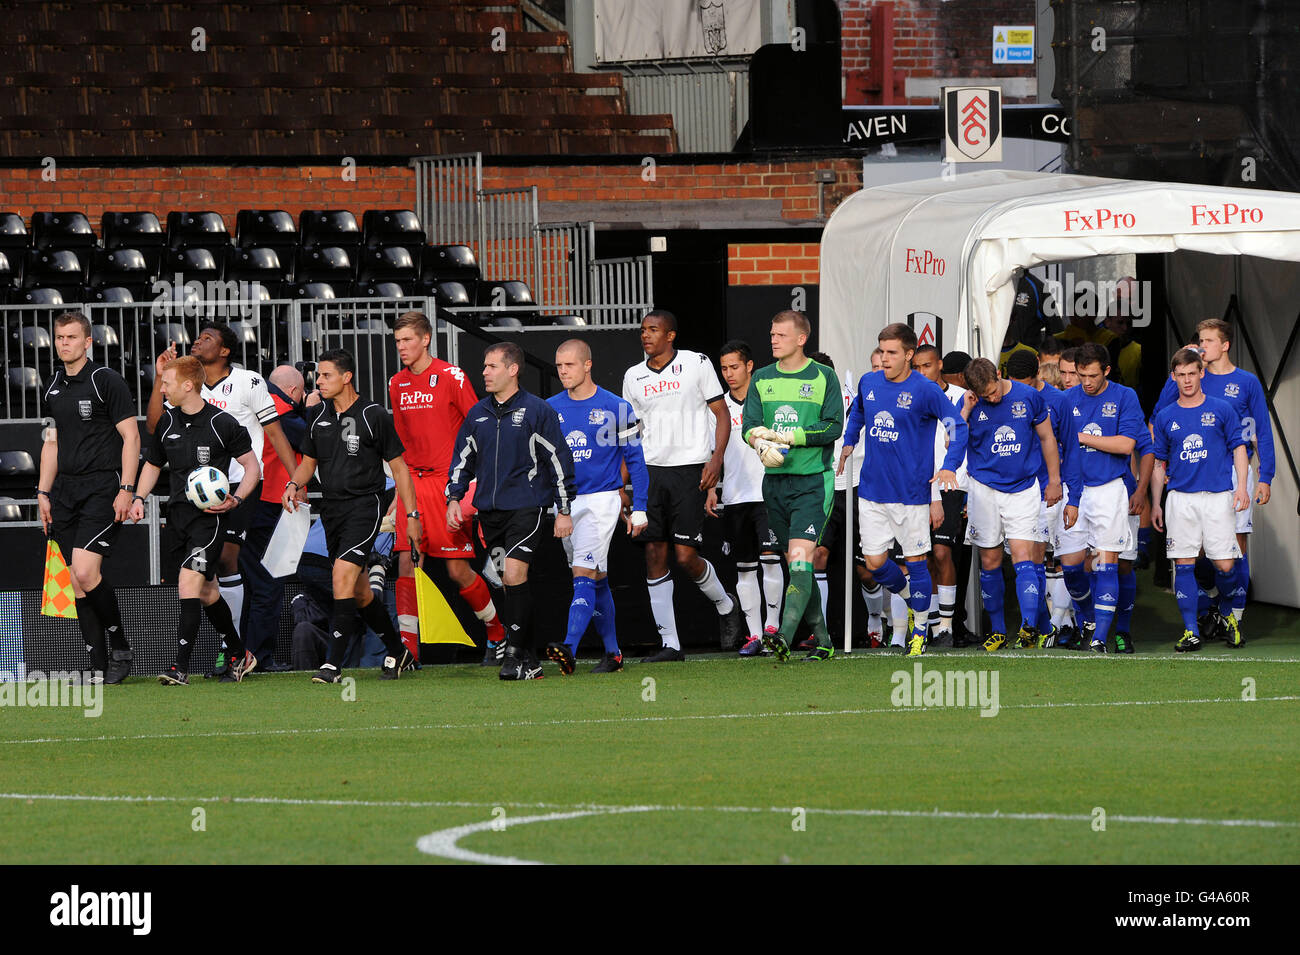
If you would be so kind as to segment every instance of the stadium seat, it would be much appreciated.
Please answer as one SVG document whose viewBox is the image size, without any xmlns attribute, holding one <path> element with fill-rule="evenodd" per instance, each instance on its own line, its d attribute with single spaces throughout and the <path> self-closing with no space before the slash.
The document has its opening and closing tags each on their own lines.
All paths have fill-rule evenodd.
<svg viewBox="0 0 1300 955">
<path fill-rule="evenodd" d="M 8 257 L 4 252 L 0 252 L 0 289 L 5 289 L 14 285 L 17 277 L 14 272 Z"/>
<path fill-rule="evenodd" d="M 4 212 L 0 214 L 0 250 L 22 250 L 28 248 L 30 244 L 29 236 L 22 216 L 16 213 Z"/>
<path fill-rule="evenodd" d="M 53 249 L 89 248 L 96 245 L 97 240 L 89 221 L 84 213 L 73 211 L 60 211 L 56 212 L 35 212 L 32 217 L 32 246 L 37 249 Z"/>
<path fill-rule="evenodd" d="M 130 211 L 126 212 L 105 212 L 101 220 L 101 234 L 104 249 L 109 250 L 123 248 L 134 249 L 141 251 L 163 248 L 166 244 L 166 235 L 158 218 L 153 212 L 143 211 Z"/>
<path fill-rule="evenodd" d="M 130 288 L 117 286 L 110 286 L 103 288 L 86 290 L 85 300 L 89 303 L 131 304 L 137 300 L 137 296 Z"/>
<path fill-rule="evenodd" d="M 64 298 L 60 290 L 52 288 L 33 288 L 13 293 L 10 298 L 10 304 L 52 306 L 63 306 Z"/>
<path fill-rule="evenodd" d="M 457 281 L 469 284 L 479 281 L 481 276 L 480 270 L 472 249 L 465 245 L 430 245 L 423 251 L 421 267 L 421 283 L 427 285 L 443 281 Z"/>
<path fill-rule="evenodd" d="M 67 299 L 67 290 L 81 286 L 84 278 L 84 271 L 80 260 L 73 250 L 32 249 L 28 251 L 23 282 L 24 288 L 58 288 Z"/>
<path fill-rule="evenodd" d="M 403 298 L 406 294 L 401 285 L 393 282 L 373 282 L 371 283 L 357 283 L 354 289 L 354 297 L 375 298 Z"/>
<path fill-rule="evenodd" d="M 505 328 L 522 329 L 525 325 L 519 318 L 508 315 L 498 315 L 493 317 L 490 323 L 491 327 L 498 328 Z"/>
<path fill-rule="evenodd" d="M 22 479 L 30 479 L 34 482 L 37 477 L 37 471 L 36 462 L 32 453 L 26 450 L 5 450 L 0 452 L 0 479 L 7 481 Z"/>
<path fill-rule="evenodd" d="M 394 282 L 401 283 L 406 287 L 417 286 L 420 273 L 418 261 L 415 256 L 419 254 L 418 246 L 413 256 L 411 250 L 403 247 L 390 246 L 381 248 L 367 248 L 361 252 L 357 277 L 359 282 Z"/>
<path fill-rule="evenodd" d="M 183 354 L 188 353 L 188 348 L 192 343 L 192 339 L 185 325 L 178 322 L 163 322 L 151 325 L 155 352 L 155 355 L 166 350 L 170 343 L 175 342 L 179 353 Z M 141 365 L 147 363 L 142 357 Z"/>
<path fill-rule="evenodd" d="M 7 497 L 0 497 L 0 522 L 18 522 L 22 520 L 21 508 L 14 499 Z"/>
<path fill-rule="evenodd" d="M 229 244 L 230 237 L 221 214 L 212 211 L 196 212 L 186 212 L 174 211 L 167 215 L 167 247 L 176 250 L 199 247 L 208 248 Z"/>
<path fill-rule="evenodd" d="M 224 250 L 207 248 L 186 248 L 168 251 L 164 256 L 160 271 L 160 278 L 171 281 L 175 275 L 181 276 L 185 282 L 194 281 L 202 282 L 219 281 L 222 277 L 222 268 L 224 264 Z"/>
<path fill-rule="evenodd" d="M 7 390 L 7 416 L 11 418 L 27 418 L 39 416 L 41 379 L 37 369 L 29 366 L 10 366 L 6 374 Z"/>
<path fill-rule="evenodd" d="M 328 300 L 337 298 L 332 284 L 321 282 L 300 282 L 294 284 L 289 291 L 289 298 L 301 300 Z"/>
<path fill-rule="evenodd" d="M 513 308 L 523 306 L 536 306 L 531 291 L 526 284 L 520 281 L 505 281 L 503 282 L 483 282 L 478 285 L 476 297 L 476 305 L 482 308 Z M 511 311 L 507 312 L 491 312 L 484 316 L 485 320 L 489 315 L 493 320 L 500 314 L 512 315 L 526 324 L 536 323 L 537 311 Z"/>
<path fill-rule="evenodd" d="M 278 249 L 271 247 L 242 247 L 234 250 L 225 270 L 226 280 L 241 282 L 258 282 L 269 288 L 278 288 L 280 283 L 293 279 L 293 258 L 283 258 Z"/>
<path fill-rule="evenodd" d="M 295 248 L 299 243 L 298 231 L 291 214 L 283 210 L 240 210 L 236 217 L 236 246 L 241 249 L 256 248 L 271 248 L 280 251 Z M 292 264 L 292 257 L 281 254 L 281 258 Z"/>
<path fill-rule="evenodd" d="M 132 248 L 93 250 L 87 286 L 92 289 L 115 286 L 124 287 L 149 285 L 153 276 L 144 254 L 140 250 Z"/>
<path fill-rule="evenodd" d="M 113 366 L 118 365 L 122 356 L 120 337 L 116 328 L 111 325 L 97 325 L 92 326 L 91 332 L 93 355 L 96 361 Z"/>
<path fill-rule="evenodd" d="M 327 247 L 339 247 L 354 250 L 361 245 L 362 237 L 356 218 L 349 210 L 305 210 L 300 214 L 299 227 L 301 248 L 308 249 Z"/>
<path fill-rule="evenodd" d="M 426 242 L 424 231 L 416 214 L 410 210 L 369 210 L 363 213 L 362 226 L 365 248 L 372 249 L 388 246 L 395 246 L 407 248 L 415 246 L 423 247 Z"/>
<path fill-rule="evenodd" d="M 558 326 L 584 326 L 588 324 L 583 317 L 575 315 L 559 315 L 551 318 L 551 324 Z"/>
<path fill-rule="evenodd" d="M 424 290 L 426 294 L 433 294 L 438 308 L 459 307 L 473 307 L 473 298 L 469 288 L 462 282 L 456 281 L 439 282 Z"/>
<path fill-rule="evenodd" d="M 53 351 L 53 342 L 49 329 L 41 326 L 14 326 L 9 332 L 10 349 L 8 354 L 11 361 L 16 354 L 21 356 L 22 361 L 38 367 L 48 367 L 50 363 L 50 356 Z"/>
<path fill-rule="evenodd" d="M 356 268 L 349 249 L 336 246 L 324 246 L 299 249 L 294 275 L 298 283 L 328 282 L 338 287 L 351 283 L 356 276 Z"/>
</svg>

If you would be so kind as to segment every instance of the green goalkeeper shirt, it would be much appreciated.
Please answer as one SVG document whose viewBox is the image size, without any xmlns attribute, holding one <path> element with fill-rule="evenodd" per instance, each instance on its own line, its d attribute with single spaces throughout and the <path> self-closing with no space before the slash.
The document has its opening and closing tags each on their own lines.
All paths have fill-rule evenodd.
<svg viewBox="0 0 1300 955">
<path fill-rule="evenodd" d="M 833 445 L 843 432 L 844 405 L 841 387 L 834 370 L 809 358 L 797 371 L 785 372 L 775 363 L 761 369 L 753 375 L 744 407 L 743 436 L 747 443 L 753 428 L 764 426 L 790 436 L 791 448 L 782 467 L 765 469 L 771 474 L 817 474 L 832 467 Z"/>
</svg>

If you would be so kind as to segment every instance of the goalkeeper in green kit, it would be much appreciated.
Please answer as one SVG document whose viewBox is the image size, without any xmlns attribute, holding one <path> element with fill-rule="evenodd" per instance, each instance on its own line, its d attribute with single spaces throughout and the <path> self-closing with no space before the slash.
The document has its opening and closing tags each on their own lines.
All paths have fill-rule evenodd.
<svg viewBox="0 0 1300 955">
<path fill-rule="evenodd" d="M 764 645 L 782 661 L 789 660 L 790 648 L 801 620 L 809 625 L 817 645 L 804 659 L 818 661 L 831 659 L 834 651 L 815 589 L 813 556 L 831 511 L 834 491 L 833 445 L 843 432 L 844 404 L 841 387 L 834 370 L 805 356 L 804 351 L 811 329 L 806 315 L 790 310 L 779 312 L 772 320 L 770 338 L 775 362 L 754 373 L 744 407 L 743 438 L 757 451 L 766 469 L 762 487 L 771 531 L 785 546 L 790 575 L 779 632 L 764 634 Z"/>
</svg>

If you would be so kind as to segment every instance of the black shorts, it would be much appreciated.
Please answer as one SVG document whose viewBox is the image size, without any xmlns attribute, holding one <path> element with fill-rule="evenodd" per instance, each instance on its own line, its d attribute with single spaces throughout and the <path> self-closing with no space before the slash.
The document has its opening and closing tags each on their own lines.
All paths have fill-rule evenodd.
<svg viewBox="0 0 1300 955">
<path fill-rule="evenodd" d="M 186 500 L 169 502 L 167 513 L 167 522 L 177 548 L 182 556 L 180 567 L 201 573 L 206 580 L 213 580 L 217 575 L 220 556 L 224 545 L 224 514 L 211 514 L 200 510 Z"/>
<path fill-rule="evenodd" d="M 845 531 L 845 490 L 836 489 L 834 493 L 832 508 L 819 547 L 825 547 L 833 555 L 843 553 L 843 535 Z M 854 563 L 865 567 L 865 560 L 861 552 L 861 541 L 858 529 L 857 496 L 855 492 L 853 498 L 854 503 L 848 512 L 850 516 L 850 524 L 848 531 L 852 536 L 853 543 Z"/>
<path fill-rule="evenodd" d="M 119 492 L 120 476 L 117 471 L 58 477 L 49 493 L 52 516 L 51 535 L 59 547 L 65 561 L 71 563 L 72 549 L 82 549 L 106 558 L 110 555 L 113 543 L 121 526 L 114 518 L 113 501 Z"/>
<path fill-rule="evenodd" d="M 361 497 L 336 500 L 322 500 L 320 507 L 320 514 L 326 540 L 328 555 L 331 561 L 341 560 L 364 567 L 379 533 L 379 527 L 387 508 L 384 494 L 375 494 Z"/>
<path fill-rule="evenodd" d="M 964 545 L 966 526 L 966 501 L 967 495 L 965 491 L 940 490 L 944 514 L 940 527 L 931 531 L 932 544 L 944 545 L 954 550 Z"/>
<path fill-rule="evenodd" d="M 478 511 L 476 515 L 488 553 L 499 573 L 504 573 L 504 560 L 509 557 L 530 564 L 541 545 L 548 521 L 545 508 L 532 507 L 510 510 Z"/>
<path fill-rule="evenodd" d="M 246 499 L 230 512 L 223 513 L 223 540 L 242 546 L 246 539 L 247 533 L 255 516 L 259 499 L 262 492 L 262 482 L 259 482 Z"/>
<path fill-rule="evenodd" d="M 767 508 L 762 501 L 727 504 L 721 510 L 721 516 L 724 546 L 734 562 L 749 563 L 757 561 L 761 552 L 780 553 L 780 545 L 768 522 Z"/>
<path fill-rule="evenodd" d="M 702 534 L 707 493 L 699 488 L 703 463 L 669 467 L 649 466 L 648 524 L 645 531 L 634 540 L 642 543 L 666 541 L 699 549 L 703 540 Z"/>
</svg>

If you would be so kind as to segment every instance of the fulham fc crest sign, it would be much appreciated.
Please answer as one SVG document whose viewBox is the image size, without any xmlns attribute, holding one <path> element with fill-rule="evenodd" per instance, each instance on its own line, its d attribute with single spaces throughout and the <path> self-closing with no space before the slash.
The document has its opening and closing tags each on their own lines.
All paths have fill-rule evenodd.
<svg viewBox="0 0 1300 955">
<path fill-rule="evenodd" d="M 955 87 L 944 89 L 945 162 L 1001 162 L 1002 156 L 1001 90 L 996 87 Z"/>
<path fill-rule="evenodd" d="M 940 350 L 941 355 L 943 350 L 942 339 L 942 319 L 933 313 L 923 312 L 914 312 L 907 315 L 907 324 L 916 335 L 918 345 L 930 345 Z"/>
</svg>

